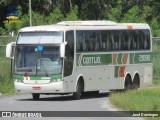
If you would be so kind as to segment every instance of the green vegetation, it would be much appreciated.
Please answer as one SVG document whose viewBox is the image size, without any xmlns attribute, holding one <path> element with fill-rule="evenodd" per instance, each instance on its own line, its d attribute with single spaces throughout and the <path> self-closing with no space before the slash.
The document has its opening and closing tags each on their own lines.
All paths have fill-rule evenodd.
<svg viewBox="0 0 160 120">
<path fill-rule="evenodd" d="M 136 90 L 132 90 L 127 92 L 117 93 L 114 94 L 114 93 L 110 96 L 110 100 L 116 105 L 125 109 L 125 110 L 132 111 L 160 111 L 160 98 L 159 100 L 160 94 L 160 87 L 156 87 L 154 88 L 147 88 Z"/>
<path fill-rule="evenodd" d="M 68 20 L 112 20 L 116 22 L 138 22 L 147 23 L 151 26 L 152 30 L 153 36 L 160 36 L 160 30 L 159 32 L 160 26 L 160 1 L 158 0 L 109 0 L 111 1 L 105 0 L 52 0 L 32 0 L 32 22 L 33 26 L 38 25 L 53 24 L 61 21 Z M 12 30 L 16 34 L 20 28 L 29 26 L 29 0 L 17 0 L 15 3 L 15 0 L 1 0 L 0 5 L 1 9 L 6 12 L 0 13 L 1 18 L 0 19 L 0 35 L 8 35 Z M 2 22 L 6 20 L 7 9 L 6 11 L 7 7 L 8 6 L 12 4 L 17 6 L 18 16 L 18 20 L 19 18 L 20 22 L 14 23 L 4 23 Z"/>
<path fill-rule="evenodd" d="M 156 41 L 157 42 L 153 43 L 153 84 L 152 88 L 145 88 L 136 90 L 126 91 L 128 92 L 115 93 L 111 94 L 111 96 L 109 98 L 111 102 L 112 103 L 118 107 L 123 109 L 127 111 L 160 111 L 160 98 L 159 100 L 160 94 L 160 74 L 160 62 L 159 64 L 160 58 L 160 43 Z M 157 120 L 160 118 L 155 118 L 149 117 L 146 119 L 151 120 Z"/>
<path fill-rule="evenodd" d="M 157 41 L 153 43 L 153 75 L 154 81 L 152 81 L 156 84 L 158 84 L 159 83 L 160 85 L 160 61 L 159 63 L 160 59 L 160 41 Z"/>
<path fill-rule="evenodd" d="M 1 61 L 0 64 L 1 64 L 0 71 L 0 93 L 4 95 L 10 95 L 14 94 L 14 87 L 13 80 L 10 75 L 10 62 L 8 61 L 9 62 L 5 61 Z"/>
<path fill-rule="evenodd" d="M 14 89 L 13 79 L 12 79 L 10 71 L 11 67 L 11 60 L 6 58 L 5 55 L 6 57 L 5 52 L 5 47 L 6 49 L 5 45 L 1 45 L 0 48 L 0 93 L 4 95 L 11 95 L 15 94 Z M 6 43 L 1 41 L 1 44 L 5 44 Z"/>
<path fill-rule="evenodd" d="M 128 111 L 160 111 L 160 94 L 159 90 L 160 92 L 160 87 L 156 87 L 154 88 L 148 88 L 136 90 L 132 90 L 127 92 L 119 93 L 115 93 L 111 94 L 111 96 L 109 98 L 113 104 Z M 159 118 L 155 118 L 149 117 L 146 119 L 151 120 L 159 120 Z"/>
</svg>

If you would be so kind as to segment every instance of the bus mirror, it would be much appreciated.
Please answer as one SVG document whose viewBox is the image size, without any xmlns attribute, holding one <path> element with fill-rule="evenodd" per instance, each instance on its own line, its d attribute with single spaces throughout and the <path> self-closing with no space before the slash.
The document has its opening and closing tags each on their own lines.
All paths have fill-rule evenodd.
<svg viewBox="0 0 160 120">
<path fill-rule="evenodd" d="M 10 42 L 12 43 L 8 43 L 6 47 L 6 57 L 12 59 L 13 59 L 14 52 L 14 48 L 16 43 L 14 42 Z"/>
<path fill-rule="evenodd" d="M 68 43 L 66 42 L 62 43 L 60 45 L 60 56 L 61 58 L 65 58 L 65 45 Z"/>
</svg>

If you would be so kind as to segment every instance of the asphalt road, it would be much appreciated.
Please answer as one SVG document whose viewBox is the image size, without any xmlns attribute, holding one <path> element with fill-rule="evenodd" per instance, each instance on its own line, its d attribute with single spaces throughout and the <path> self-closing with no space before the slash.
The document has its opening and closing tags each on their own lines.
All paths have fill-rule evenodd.
<svg viewBox="0 0 160 120">
<path fill-rule="evenodd" d="M 38 118 L 38 120 L 39 120 L 43 119 L 56 120 L 64 120 L 62 119 L 69 120 L 104 120 L 108 119 L 113 120 L 135 120 L 140 119 L 138 120 L 143 120 L 142 118 L 132 117 L 119 117 L 122 116 L 127 113 L 122 113 L 110 112 L 105 114 L 104 116 L 108 116 L 106 114 L 113 117 L 96 117 L 96 114 L 98 114 L 101 112 L 97 113 L 95 111 L 104 111 L 102 112 L 109 111 L 118 111 L 120 110 L 116 108 L 111 105 L 108 98 L 109 93 L 104 93 L 96 96 L 94 96 L 92 95 L 83 97 L 81 100 L 73 100 L 72 96 L 70 95 L 66 96 L 56 95 L 42 95 L 40 96 L 40 100 L 36 101 L 33 100 L 31 94 L 15 95 L 17 96 L 0 97 L 0 111 L 19 111 L 23 112 L 28 111 L 50 111 L 52 112 L 51 115 L 54 111 L 83 111 L 78 113 L 73 112 L 74 116 L 76 114 L 81 114 L 85 113 L 85 115 L 91 114 L 92 115 L 89 117 L 64 117 L 56 117 Z M 62 112 L 57 113 L 60 114 L 66 114 L 68 113 Z M 18 119 L 22 119 L 22 118 L 11 118 L 16 120 Z M 85 111 L 93 111 L 95 112 L 83 112 Z M 3 118 L 4 120 L 8 120 L 8 118 Z M 37 120 L 36 118 L 33 118 L 33 120 L 35 119 Z M 92 116 L 93 114 L 94 116 L 93 118 Z M 28 118 L 24 118 L 23 119 L 27 119 Z M 72 114 L 71 112 L 69 113 Z M 1 117 L 0 120 L 2 119 Z"/>
</svg>

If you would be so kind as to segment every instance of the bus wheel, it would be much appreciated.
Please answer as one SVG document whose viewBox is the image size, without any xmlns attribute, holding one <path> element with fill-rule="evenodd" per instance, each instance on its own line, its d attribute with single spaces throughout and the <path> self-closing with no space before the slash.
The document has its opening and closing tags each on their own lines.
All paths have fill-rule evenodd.
<svg viewBox="0 0 160 120">
<path fill-rule="evenodd" d="M 85 96 L 89 95 L 90 96 L 95 96 L 99 94 L 99 91 L 91 91 L 89 92 L 84 92 L 83 95 Z"/>
<path fill-rule="evenodd" d="M 125 91 L 127 91 L 131 89 L 132 85 L 132 83 L 131 78 L 128 74 L 125 79 Z"/>
<path fill-rule="evenodd" d="M 33 100 L 39 100 L 40 96 L 40 94 L 34 93 L 32 94 Z"/>
<path fill-rule="evenodd" d="M 140 86 L 140 82 L 139 75 L 137 73 L 134 77 L 132 87 L 134 89 L 138 89 Z"/>
<path fill-rule="evenodd" d="M 83 86 L 82 85 L 80 81 L 78 81 L 76 89 L 76 92 L 73 93 L 73 96 L 75 100 L 79 100 L 81 95 Z"/>
</svg>

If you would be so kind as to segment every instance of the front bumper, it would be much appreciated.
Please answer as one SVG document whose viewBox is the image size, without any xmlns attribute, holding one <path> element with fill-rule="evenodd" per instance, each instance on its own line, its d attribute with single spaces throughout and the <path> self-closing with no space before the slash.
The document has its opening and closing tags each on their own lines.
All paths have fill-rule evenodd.
<svg viewBox="0 0 160 120">
<path fill-rule="evenodd" d="M 60 82 L 56 82 L 45 84 L 27 84 L 18 82 L 14 82 L 15 90 L 16 92 L 25 93 L 64 93 L 63 81 L 58 81 Z"/>
</svg>

